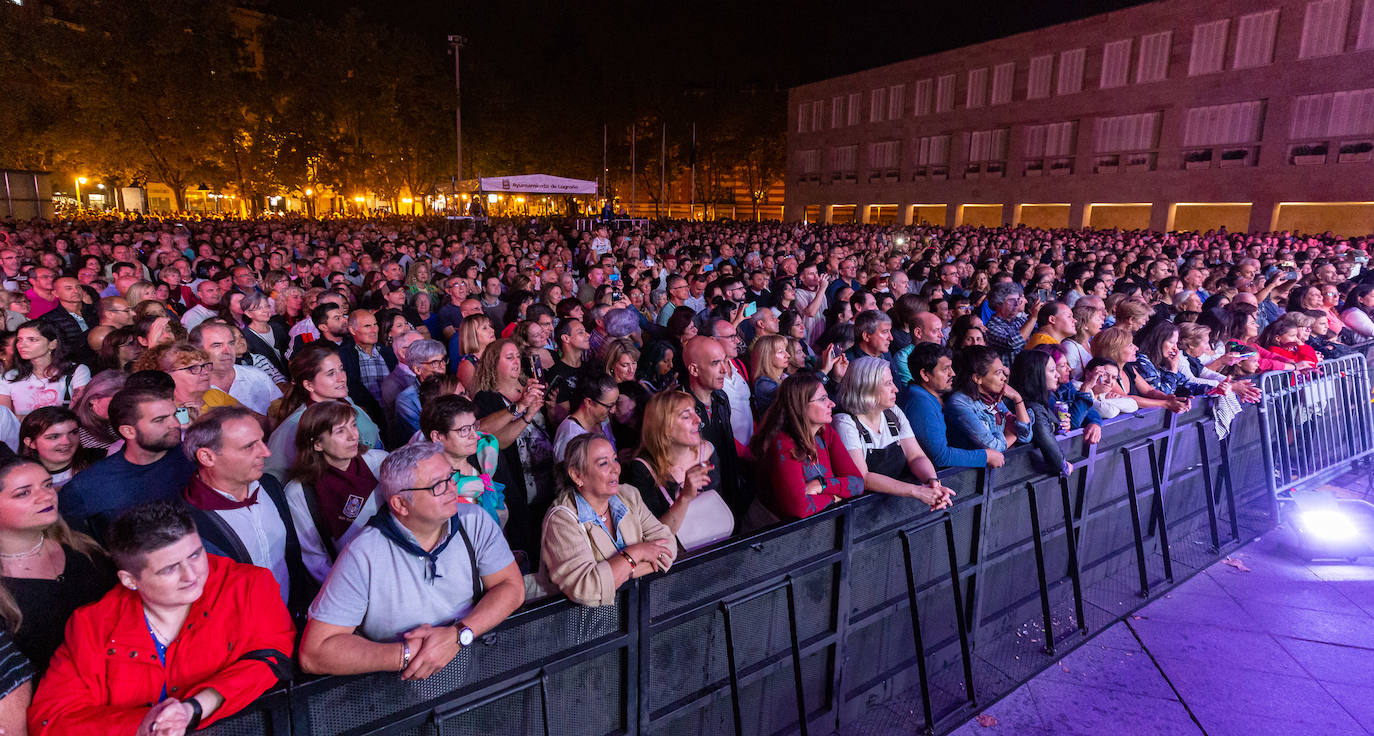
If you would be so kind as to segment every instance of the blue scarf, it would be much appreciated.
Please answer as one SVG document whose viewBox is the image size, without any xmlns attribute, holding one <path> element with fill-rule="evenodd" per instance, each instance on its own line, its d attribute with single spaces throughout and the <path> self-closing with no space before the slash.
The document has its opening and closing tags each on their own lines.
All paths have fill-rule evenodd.
<svg viewBox="0 0 1374 736">
<path fill-rule="evenodd" d="M 425 559 L 428 563 L 426 581 L 433 585 L 434 580 L 441 577 L 437 572 L 436 564 L 439 557 L 457 533 L 458 527 L 456 518 L 450 519 L 448 536 L 441 541 L 432 551 L 426 551 L 415 542 L 413 536 L 399 524 L 392 515 L 389 508 L 384 506 L 368 521 L 367 526 L 378 529 L 388 540 L 409 554 Z"/>
</svg>

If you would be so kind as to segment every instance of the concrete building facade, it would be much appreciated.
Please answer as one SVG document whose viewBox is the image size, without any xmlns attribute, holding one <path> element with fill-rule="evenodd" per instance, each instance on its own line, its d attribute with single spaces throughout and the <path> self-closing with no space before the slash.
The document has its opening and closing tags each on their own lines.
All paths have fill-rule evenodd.
<svg viewBox="0 0 1374 736">
<path fill-rule="evenodd" d="M 1161 230 L 1290 230 L 1351 235 L 1374 233 L 1374 0 L 1165 0 L 793 88 L 790 92 L 785 213 L 789 219 L 808 221 L 1146 228 Z"/>
</svg>

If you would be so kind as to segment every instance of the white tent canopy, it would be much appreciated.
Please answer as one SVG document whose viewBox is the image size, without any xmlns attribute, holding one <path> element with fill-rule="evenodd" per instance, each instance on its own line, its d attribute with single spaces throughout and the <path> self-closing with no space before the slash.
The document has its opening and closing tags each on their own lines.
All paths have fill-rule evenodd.
<svg viewBox="0 0 1374 736">
<path fill-rule="evenodd" d="M 489 193 L 506 192 L 532 194 L 579 195 L 598 194 L 597 182 L 540 174 L 523 175 L 502 177 L 484 177 L 480 179 L 480 190 Z"/>
</svg>

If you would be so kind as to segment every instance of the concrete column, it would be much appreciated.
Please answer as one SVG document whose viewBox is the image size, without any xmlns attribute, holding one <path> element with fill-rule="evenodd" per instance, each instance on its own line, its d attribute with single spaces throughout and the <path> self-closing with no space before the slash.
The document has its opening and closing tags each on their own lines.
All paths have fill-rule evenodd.
<svg viewBox="0 0 1374 736">
<path fill-rule="evenodd" d="M 1257 198 L 1252 202 L 1248 228 L 1249 232 L 1272 232 L 1278 227 L 1279 203 L 1273 199 L 1263 199 Z"/>
<path fill-rule="evenodd" d="M 1090 209 L 1087 204 L 1079 202 L 1070 203 L 1069 210 L 1069 220 L 1068 227 L 1076 229 L 1080 229 L 1088 227 L 1090 214 Z"/>
<path fill-rule="evenodd" d="M 859 202 L 856 206 L 855 218 L 861 224 L 869 224 L 873 221 L 872 210 L 872 206 L 863 202 Z"/>
<path fill-rule="evenodd" d="M 834 205 L 822 205 L 821 212 L 821 221 L 825 224 L 831 224 L 833 221 L 833 213 Z"/>
<path fill-rule="evenodd" d="M 903 226 L 909 226 L 913 224 L 914 220 L 915 206 L 910 204 L 901 204 L 899 208 L 898 218 Z"/>
<path fill-rule="evenodd" d="M 1005 226 L 1013 227 L 1020 223 L 1022 211 L 1022 204 L 1018 202 L 1004 204 L 1002 208 L 1002 224 Z"/>
<path fill-rule="evenodd" d="M 947 227 L 954 228 L 962 226 L 964 217 L 964 205 L 950 203 L 946 209 Z"/>
<path fill-rule="evenodd" d="M 1176 204 L 1165 202 L 1154 202 L 1151 206 L 1150 222 L 1149 226 L 1151 230 L 1162 232 L 1172 231 L 1174 222 L 1176 210 Z"/>
</svg>

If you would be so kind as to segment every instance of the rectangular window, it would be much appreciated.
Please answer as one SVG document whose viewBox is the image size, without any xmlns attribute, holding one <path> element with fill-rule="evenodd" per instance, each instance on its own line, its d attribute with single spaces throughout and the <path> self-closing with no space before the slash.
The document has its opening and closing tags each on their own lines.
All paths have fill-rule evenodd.
<svg viewBox="0 0 1374 736">
<path fill-rule="evenodd" d="M 1056 123 L 1027 126 L 1025 130 L 1025 143 L 1024 158 L 1031 159 L 1071 156 L 1074 152 L 1076 135 L 1076 121 L 1068 121 Z"/>
<path fill-rule="evenodd" d="M 856 170 L 857 145 L 850 145 L 837 147 L 830 149 L 831 167 L 831 172 L 842 173 L 852 173 Z"/>
<path fill-rule="evenodd" d="M 1315 0 L 1308 3 L 1306 9 L 1299 52 L 1299 59 L 1313 58 L 1337 54 L 1343 52 L 1348 16 L 1348 0 Z"/>
<path fill-rule="evenodd" d="M 948 156 L 950 136 L 946 135 L 930 136 L 917 139 L 917 166 L 943 166 L 948 164 Z"/>
<path fill-rule="evenodd" d="M 1190 147 L 1259 142 L 1263 123 L 1264 103 L 1262 99 L 1228 104 L 1191 108 L 1187 110 L 1183 146 Z"/>
<path fill-rule="evenodd" d="M 1189 64 L 1189 76 L 1195 76 L 1222 71 L 1229 24 L 1229 18 L 1217 21 L 1195 25 Z"/>
<path fill-rule="evenodd" d="M 886 109 L 886 88 L 878 88 L 872 90 L 870 94 L 870 122 L 883 122 Z"/>
<path fill-rule="evenodd" d="M 851 126 L 861 123 L 861 112 L 860 108 L 861 102 L 861 93 L 856 93 L 849 94 L 848 101 L 848 107 L 847 124 Z"/>
<path fill-rule="evenodd" d="M 992 161 L 1004 161 L 1006 157 L 1006 145 L 1008 129 L 1003 128 L 989 130 L 975 131 L 971 134 L 969 141 L 968 160 L 971 164 Z"/>
<path fill-rule="evenodd" d="M 966 95 L 966 108 L 978 108 L 984 106 L 986 100 L 988 77 L 988 69 L 985 67 L 969 71 Z"/>
<path fill-rule="evenodd" d="M 1242 16 L 1238 22 L 1236 44 L 1232 60 L 1232 69 L 1250 68 L 1268 65 L 1272 62 L 1279 10 L 1273 10 Z"/>
<path fill-rule="evenodd" d="M 923 79 L 916 82 L 915 87 L 915 94 L 914 104 L 916 117 L 930 114 L 932 109 L 933 91 L 933 79 Z"/>
<path fill-rule="evenodd" d="M 936 102 L 936 113 L 953 111 L 954 103 L 955 74 L 940 76 L 937 81 Z"/>
<path fill-rule="evenodd" d="M 887 118 L 890 120 L 898 120 L 902 118 L 903 114 L 905 85 L 893 85 L 888 88 L 887 96 L 888 98 L 888 114 Z"/>
<path fill-rule="evenodd" d="M 1374 0 L 1365 0 L 1358 30 L 1356 45 L 1356 50 L 1367 50 L 1374 49 Z"/>
<path fill-rule="evenodd" d="M 802 174 L 814 174 L 819 173 L 821 160 L 821 151 L 818 149 L 799 150 L 798 155 L 799 167 Z"/>
<path fill-rule="evenodd" d="M 824 102 L 819 100 L 812 103 L 812 122 L 811 127 L 812 131 L 821 131 L 823 124 Z"/>
<path fill-rule="evenodd" d="M 1011 103 L 1015 71 L 1015 62 L 1007 62 L 994 67 L 992 83 L 991 104 L 996 105 Z"/>
<path fill-rule="evenodd" d="M 1100 80 L 1100 88 L 1106 89 L 1124 86 L 1128 81 L 1132 39 L 1124 39 L 1105 44 L 1103 48 L 1103 63 Z"/>
<path fill-rule="evenodd" d="M 898 167 L 900 143 L 896 141 L 883 141 L 870 144 L 869 149 L 869 162 L 870 168 L 879 170 L 894 169 Z"/>
<path fill-rule="evenodd" d="M 1036 56 L 1030 60 L 1028 84 L 1027 99 L 1041 99 L 1049 96 L 1053 61 L 1053 55 Z"/>
<path fill-rule="evenodd" d="M 1096 154 L 1153 150 L 1157 144 L 1160 112 L 1150 112 L 1137 114 L 1099 118 L 1096 125 Z"/>
<path fill-rule="evenodd" d="M 804 133 L 808 132 L 808 127 L 810 111 L 810 103 L 801 103 L 798 108 L 797 124 L 796 133 Z"/>
<path fill-rule="evenodd" d="M 831 102 L 831 128 L 836 129 L 844 126 L 845 114 L 845 98 L 842 96 L 834 96 Z"/>
<path fill-rule="evenodd" d="M 1290 140 L 1374 134 L 1374 88 L 1369 89 L 1300 96 L 1294 99 L 1293 115 L 1290 126 Z"/>
<path fill-rule="evenodd" d="M 1060 53 L 1059 59 L 1059 70 L 1056 95 L 1063 95 L 1076 93 L 1082 90 L 1083 73 L 1086 49 L 1081 48 Z"/>
<path fill-rule="evenodd" d="M 1145 83 L 1163 81 L 1167 78 L 1168 67 L 1172 37 L 1171 30 L 1148 35 L 1141 38 L 1136 77 L 1136 83 Z"/>
</svg>

